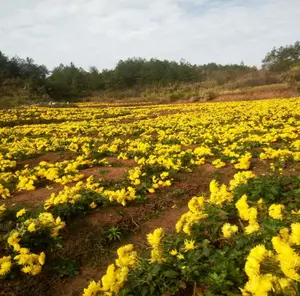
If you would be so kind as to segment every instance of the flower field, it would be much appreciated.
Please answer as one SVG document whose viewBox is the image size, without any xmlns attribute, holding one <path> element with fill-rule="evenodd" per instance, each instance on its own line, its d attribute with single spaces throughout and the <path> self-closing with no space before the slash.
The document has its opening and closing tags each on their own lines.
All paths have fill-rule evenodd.
<svg viewBox="0 0 300 296">
<path fill-rule="evenodd" d="M 83 103 L 67 108 L 33 107 L 0 111 L 0 233 L 0 276 L 3 295 L 204 295 L 208 296 L 221 295 L 300 295 L 300 98 L 255 101 L 160 105 L 130 105 Z M 86 280 L 81 279 L 84 261 L 79 253 L 70 259 L 72 245 L 89 249 L 88 235 L 93 235 L 93 241 L 105 241 L 101 246 L 102 253 L 93 260 L 102 267 Z M 49 290 L 72 276 L 79 286 L 75 292 Z M 143 223 L 154 221 L 149 233 L 137 234 L 129 229 L 138 223 L 133 219 L 139 220 L 138 228 L 143 230 Z M 95 224 L 91 229 L 83 226 L 93 218 Z M 135 245 L 138 236 L 149 244 Z M 34 294 L 42 282 L 46 288 Z M 110 251 L 114 252 L 105 259 L 99 258 Z M 20 292 L 31 282 L 31 290 Z M 117 223 L 110 218 L 118 212 Z M 81 227 L 84 234 L 75 236 Z M 97 226 L 105 230 L 98 233 Z"/>
</svg>

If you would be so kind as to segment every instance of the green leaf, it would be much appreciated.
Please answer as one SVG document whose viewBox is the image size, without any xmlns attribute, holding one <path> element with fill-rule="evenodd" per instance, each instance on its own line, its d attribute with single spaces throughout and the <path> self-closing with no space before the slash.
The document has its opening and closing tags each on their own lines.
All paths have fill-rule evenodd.
<svg viewBox="0 0 300 296">
<path fill-rule="evenodd" d="M 163 275 L 166 277 L 170 278 L 174 278 L 178 276 L 178 272 L 177 272 L 173 270 L 167 270 L 163 272 Z"/>
</svg>

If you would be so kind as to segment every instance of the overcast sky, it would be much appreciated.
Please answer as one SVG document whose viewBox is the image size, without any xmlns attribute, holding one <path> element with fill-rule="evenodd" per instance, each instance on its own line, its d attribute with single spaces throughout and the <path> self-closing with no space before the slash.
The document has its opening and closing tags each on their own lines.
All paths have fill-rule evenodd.
<svg viewBox="0 0 300 296">
<path fill-rule="evenodd" d="M 118 60 L 130 57 L 138 57 L 166 59 L 178 61 L 182 58 L 192 63 L 202 64 L 211 62 L 222 63 L 239 63 L 243 60 L 247 64 L 259 66 L 264 55 L 275 46 L 290 44 L 300 39 L 300 0 L 0 0 L 0 50 L 9 56 L 18 55 L 22 57 L 30 56 L 38 63 L 44 64 L 51 68 L 61 63 L 68 63 L 72 61 L 77 65 L 87 68 L 95 64 L 100 69 L 114 67 Z"/>
</svg>

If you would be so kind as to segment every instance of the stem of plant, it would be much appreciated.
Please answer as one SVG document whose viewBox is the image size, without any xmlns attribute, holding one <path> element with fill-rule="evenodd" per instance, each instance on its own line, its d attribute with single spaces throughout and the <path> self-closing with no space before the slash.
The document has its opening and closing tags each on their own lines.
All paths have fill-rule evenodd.
<svg viewBox="0 0 300 296">
<path fill-rule="evenodd" d="M 244 232 L 245 231 L 244 226 L 241 221 L 240 219 L 238 220 L 243 231 Z"/>
<path fill-rule="evenodd" d="M 196 296 L 197 283 L 195 281 L 194 283 L 193 296 Z"/>
</svg>

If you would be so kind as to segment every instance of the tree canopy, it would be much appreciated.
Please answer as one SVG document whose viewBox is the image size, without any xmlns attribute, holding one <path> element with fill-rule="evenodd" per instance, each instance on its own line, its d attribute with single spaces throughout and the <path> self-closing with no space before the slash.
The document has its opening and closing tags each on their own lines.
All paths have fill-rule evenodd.
<svg viewBox="0 0 300 296">
<path fill-rule="evenodd" d="M 105 69 L 100 72 L 95 65 L 86 70 L 71 63 L 67 65 L 60 64 L 51 71 L 48 70 L 46 66 L 36 64 L 33 59 L 29 58 L 23 59 L 17 56 L 10 58 L 0 51 L 0 96 L 6 94 L 15 93 L 15 89 L 26 89 L 28 94 L 35 94 L 35 97 L 42 95 L 55 100 L 69 100 L 86 96 L 99 91 L 109 91 L 135 89 L 142 89 L 146 87 L 164 86 L 181 83 L 197 83 L 207 81 L 213 81 L 219 85 L 230 82 L 234 82 L 242 77 L 251 77 L 251 81 L 258 81 L 262 76 L 257 68 L 246 66 L 242 61 L 240 64 L 220 65 L 215 63 L 211 63 L 204 65 L 195 65 L 183 60 L 178 62 L 165 60 L 153 59 L 148 60 L 141 58 L 130 58 L 126 60 L 120 60 L 114 68 L 109 70 Z M 275 48 L 267 54 L 263 61 L 263 71 L 270 71 L 285 72 L 294 67 L 300 64 L 300 42 L 297 41 L 294 45 L 290 45 L 283 47 Z"/>
<path fill-rule="evenodd" d="M 300 42 L 298 41 L 292 45 L 282 46 L 278 48 L 274 47 L 272 51 L 269 52 L 263 60 L 262 62 L 263 64 L 263 68 L 269 70 L 274 71 L 281 72 L 289 70 L 292 66 L 300 65 Z"/>
</svg>

